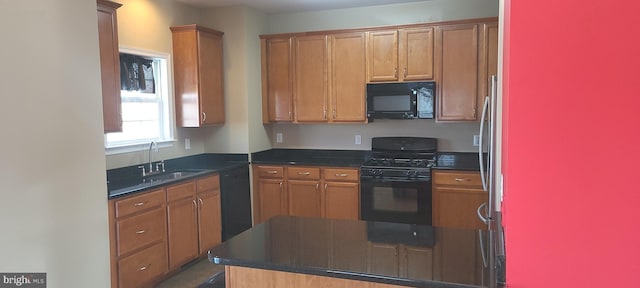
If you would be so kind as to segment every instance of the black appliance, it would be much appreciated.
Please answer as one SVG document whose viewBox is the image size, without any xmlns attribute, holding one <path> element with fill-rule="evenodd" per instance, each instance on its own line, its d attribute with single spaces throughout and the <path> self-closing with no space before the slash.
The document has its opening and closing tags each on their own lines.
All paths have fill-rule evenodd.
<svg viewBox="0 0 640 288">
<path fill-rule="evenodd" d="M 432 207 L 431 168 L 436 162 L 437 138 L 411 137 L 373 137 L 372 142 L 372 158 L 361 166 L 361 220 L 413 224 L 432 225 Z"/>
<path fill-rule="evenodd" d="M 435 82 L 403 82 L 399 83 L 381 83 L 367 84 L 367 116 L 370 123 L 376 119 L 413 119 L 417 118 L 426 119 L 434 119 L 434 113 L 435 87 Z"/>
<path fill-rule="evenodd" d="M 222 216 L 222 240 L 225 241 L 234 236 L 252 227 L 251 207 L 249 173 L 248 165 L 243 165 L 239 167 L 221 171 L 220 175 Z"/>
</svg>

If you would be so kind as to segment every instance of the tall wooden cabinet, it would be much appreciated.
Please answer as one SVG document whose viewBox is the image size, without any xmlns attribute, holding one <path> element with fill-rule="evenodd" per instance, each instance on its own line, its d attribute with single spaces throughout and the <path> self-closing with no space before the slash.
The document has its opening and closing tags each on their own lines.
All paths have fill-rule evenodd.
<svg viewBox="0 0 640 288">
<path fill-rule="evenodd" d="M 102 95 L 104 132 L 122 132 L 122 127 L 121 102 L 120 88 L 120 68 L 116 9 L 121 8 L 121 4 L 105 0 L 97 0 L 98 28 L 98 32 L 100 56 Z"/>
<path fill-rule="evenodd" d="M 198 221 L 198 240 L 199 254 L 202 255 L 207 253 L 209 249 L 221 243 L 222 239 L 221 198 L 219 174 L 196 180 L 196 196 L 198 211 L 197 215 Z"/>
<path fill-rule="evenodd" d="M 327 118 L 328 80 L 328 66 L 327 35 L 318 35 L 316 36 L 303 36 L 294 38 L 294 69 L 295 73 L 294 80 L 294 118 L 296 122 L 325 122 Z"/>
<path fill-rule="evenodd" d="M 293 121 L 293 58 L 291 46 L 293 41 L 291 37 L 281 37 L 277 38 L 261 39 L 262 76 L 263 102 L 263 122 L 288 122 Z"/>
<path fill-rule="evenodd" d="M 198 256 L 198 236 L 196 195 L 195 186 L 195 182 L 188 182 L 175 185 L 167 188 L 167 205 L 169 265 L 169 269 L 175 269 Z"/>
<path fill-rule="evenodd" d="M 176 117 L 177 125 L 181 127 L 197 127 L 224 123 L 225 119 L 224 102 L 224 92 L 222 32 L 196 25 L 181 26 L 171 27 L 173 46 L 175 95 L 176 99 Z"/>
<path fill-rule="evenodd" d="M 331 35 L 330 41 L 331 45 L 330 54 L 330 103 L 331 111 L 329 117 L 329 122 L 364 122 L 366 119 L 366 93 L 365 89 L 366 79 L 366 37 L 364 32 L 355 32 L 353 33 L 343 33 Z"/>
</svg>

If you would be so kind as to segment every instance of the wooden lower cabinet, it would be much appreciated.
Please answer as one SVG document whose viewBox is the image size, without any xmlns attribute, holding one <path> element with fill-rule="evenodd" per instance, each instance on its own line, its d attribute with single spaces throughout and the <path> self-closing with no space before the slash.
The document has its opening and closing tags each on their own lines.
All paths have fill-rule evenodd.
<svg viewBox="0 0 640 288">
<path fill-rule="evenodd" d="M 277 166 L 265 165 L 253 166 L 254 176 L 254 220 L 256 224 L 262 222 L 276 215 L 287 215 L 309 217 L 319 217 L 337 219 L 346 219 L 359 220 L 359 196 L 360 195 L 359 168 L 326 167 Z"/>
<path fill-rule="evenodd" d="M 369 242 L 368 252 L 369 260 L 367 272 L 374 274 L 424 280 L 434 280 L 433 269 L 422 270 L 419 268 L 433 267 L 433 249 L 425 247 L 418 247 L 400 244 L 392 244 Z"/>
<path fill-rule="evenodd" d="M 433 203 L 433 226 L 481 229 L 487 229 L 487 225 L 480 220 L 477 215 L 477 210 L 480 205 L 488 201 L 488 194 L 483 190 L 479 172 L 471 171 L 433 171 L 433 187 L 432 191 Z"/>
<path fill-rule="evenodd" d="M 164 242 L 161 242 L 154 245 L 137 253 L 133 254 L 118 261 L 119 287 L 144 287 L 149 286 L 152 281 L 163 275 L 167 269 L 167 262 L 166 247 Z"/>
<path fill-rule="evenodd" d="M 287 184 L 288 202 L 288 215 L 294 216 L 313 217 L 322 217 L 322 209 L 320 185 L 319 181 L 295 180 L 288 180 Z"/>
<path fill-rule="evenodd" d="M 221 216 L 219 175 L 214 175 L 183 182 L 163 188 L 115 199 L 109 201 L 111 268 L 111 287 L 152 287 L 182 265 L 203 255 L 212 247 L 221 242 Z"/>
<path fill-rule="evenodd" d="M 291 287 L 320 288 L 325 288 L 329 287 L 334 288 L 399 288 L 404 286 L 376 283 L 345 279 L 311 275 L 269 270 L 232 266 L 225 266 L 226 288 L 234 288 Z"/>
<path fill-rule="evenodd" d="M 437 244 L 434 250 L 434 261 L 440 265 L 434 266 L 434 279 L 440 281 L 474 285 L 481 283 L 486 282 L 486 278 L 482 269 L 483 265 L 482 253 L 478 237 L 468 237 L 469 232 L 462 229 L 441 229 L 437 235 Z"/>
<path fill-rule="evenodd" d="M 167 207 L 168 229 L 169 261 L 169 268 L 173 270 L 177 268 L 198 256 L 198 238 L 197 215 L 197 208 L 195 199 L 191 198 L 187 198 L 168 203 Z"/>
</svg>

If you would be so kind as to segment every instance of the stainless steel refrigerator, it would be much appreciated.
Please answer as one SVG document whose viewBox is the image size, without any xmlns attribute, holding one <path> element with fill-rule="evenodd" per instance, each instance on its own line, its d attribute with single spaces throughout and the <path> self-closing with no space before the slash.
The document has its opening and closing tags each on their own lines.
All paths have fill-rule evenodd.
<svg viewBox="0 0 640 288">
<path fill-rule="evenodd" d="M 484 263 L 489 269 L 488 282 L 488 287 L 503 287 L 506 281 L 505 276 L 505 263 L 506 259 L 504 243 L 504 235 L 499 206 L 501 196 L 497 192 L 498 186 L 496 168 L 497 138 L 496 130 L 497 118 L 497 95 L 498 79 L 494 74 L 490 79 L 490 95 L 485 97 L 482 114 L 479 132 L 480 138 L 480 144 L 478 148 L 478 154 L 483 188 L 488 194 L 488 201 L 480 205 L 477 210 L 477 215 L 488 227 L 487 231 L 479 231 L 479 233 L 487 233 L 487 235 L 481 235 L 480 239 L 487 239 L 487 243 L 481 243 Z"/>
</svg>

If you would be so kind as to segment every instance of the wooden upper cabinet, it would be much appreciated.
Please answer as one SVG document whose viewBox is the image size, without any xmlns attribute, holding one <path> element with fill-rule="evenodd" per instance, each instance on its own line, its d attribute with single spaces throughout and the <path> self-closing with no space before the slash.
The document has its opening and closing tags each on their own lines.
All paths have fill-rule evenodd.
<svg viewBox="0 0 640 288">
<path fill-rule="evenodd" d="M 296 37 L 294 41 L 295 45 L 294 56 L 294 86 L 295 122 L 327 122 L 328 76 L 328 62 L 327 35 L 319 35 L 317 36 L 306 36 Z"/>
<path fill-rule="evenodd" d="M 376 31 L 368 32 L 367 65 L 368 79 L 370 82 L 389 81 L 398 81 L 398 30 L 389 30 L 387 31 Z"/>
<path fill-rule="evenodd" d="M 405 81 L 428 80 L 433 79 L 433 62 L 434 32 L 432 27 L 426 27 L 424 28 L 402 29 L 400 31 L 399 54 L 400 80 Z"/>
<path fill-rule="evenodd" d="M 292 38 L 287 37 L 283 38 L 261 39 L 263 100 L 267 104 L 263 106 L 263 122 L 289 122 L 293 120 L 293 112 L 292 51 L 291 46 Z"/>
<path fill-rule="evenodd" d="M 176 105 L 176 118 L 178 127 L 199 127 L 214 124 L 221 124 L 225 122 L 224 103 L 224 92 L 222 32 L 197 25 L 187 25 L 183 26 L 171 27 L 173 42 L 174 74 Z"/>
<path fill-rule="evenodd" d="M 483 23 L 482 36 L 483 34 L 482 41 L 481 68 L 481 75 L 480 90 L 480 96 L 482 97 L 490 95 L 490 79 L 492 75 L 497 75 L 498 61 L 498 23 L 496 22 Z M 479 101 L 479 105 L 483 105 L 483 101 Z"/>
<path fill-rule="evenodd" d="M 347 33 L 331 35 L 331 52 L 330 63 L 331 86 L 330 102 L 331 112 L 329 118 L 329 122 L 366 122 L 366 117 L 365 113 L 366 107 L 366 39 L 364 31 L 356 33 Z"/>
<path fill-rule="evenodd" d="M 368 80 L 372 82 L 395 81 L 406 81 L 429 80 L 433 79 L 433 57 L 434 37 L 433 27 L 419 27 L 393 30 L 368 32 Z"/>
<path fill-rule="evenodd" d="M 120 84 L 120 72 L 119 53 L 116 10 L 122 4 L 104 0 L 97 0 L 98 29 L 100 58 L 101 73 L 102 95 L 104 132 L 122 132 L 122 126 Z"/>
<path fill-rule="evenodd" d="M 479 73 L 479 24 L 456 24 L 436 27 L 436 41 L 435 50 L 437 98 L 436 119 L 440 121 L 476 121 L 479 115 L 478 111 Z"/>
</svg>

